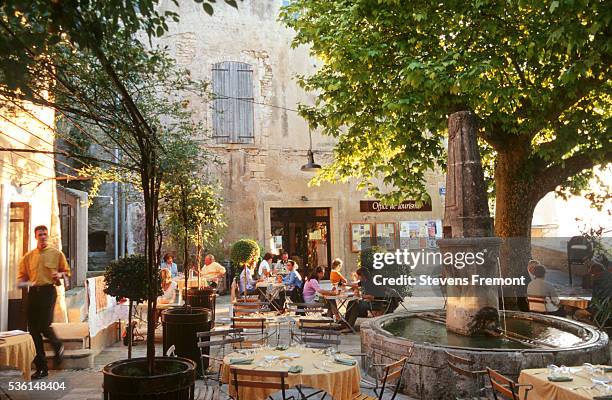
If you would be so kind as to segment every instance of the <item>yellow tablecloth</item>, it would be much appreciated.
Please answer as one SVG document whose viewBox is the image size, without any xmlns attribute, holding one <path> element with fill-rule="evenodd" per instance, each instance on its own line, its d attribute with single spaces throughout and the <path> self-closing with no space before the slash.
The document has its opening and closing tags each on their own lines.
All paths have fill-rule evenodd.
<svg viewBox="0 0 612 400">
<path fill-rule="evenodd" d="M 222 379 L 224 383 L 229 383 L 229 391 L 231 395 L 235 395 L 235 391 L 231 381 L 229 360 L 235 358 L 254 357 L 252 365 L 236 365 L 235 368 L 246 369 L 264 369 L 256 365 L 267 355 L 274 355 L 281 356 L 292 353 L 299 354 L 300 356 L 287 362 L 288 366 L 299 365 L 303 367 L 303 372 L 296 374 L 290 373 L 286 380 L 290 388 L 299 385 L 323 390 L 336 400 L 349 400 L 355 397 L 359 392 L 360 372 L 357 364 L 350 366 L 329 362 L 324 367 L 324 362 L 329 360 L 329 357 L 323 354 L 318 350 L 290 347 L 287 351 L 267 350 L 260 350 L 252 356 L 245 356 L 237 353 L 233 353 L 225 357 L 222 369 Z M 253 400 L 265 399 L 277 390 L 271 390 L 259 388 L 246 388 L 240 389 L 239 398 Z M 287 370 L 286 366 L 279 364 L 275 366 L 265 367 L 265 370 Z M 353 358 L 342 353 L 341 358 Z M 330 370 L 317 369 L 314 365 Z M 261 376 L 253 379 L 261 380 Z"/>
<path fill-rule="evenodd" d="M 3 338 L 0 341 L 0 365 L 12 366 L 18 368 L 23 372 L 23 376 L 25 380 L 30 380 L 31 370 L 31 365 L 36 354 L 34 343 L 29 333 Z"/>
<path fill-rule="evenodd" d="M 572 374 L 573 380 L 570 382 L 551 382 L 547 380 L 548 372 L 548 368 L 541 368 L 539 369 L 530 369 L 522 370 L 519 377 L 519 384 L 529 384 L 533 385 L 533 389 L 528 392 L 528 400 L 548 400 L 552 399 L 559 400 L 580 400 L 593 399 L 594 396 L 601 396 L 605 394 L 600 391 L 590 388 L 594 385 L 587 372 L 579 372 Z M 521 389 L 521 399 L 525 398 L 523 389 Z M 608 373 L 607 376 L 612 378 L 612 374 Z M 580 389 L 572 390 L 576 388 Z"/>
<path fill-rule="evenodd" d="M 177 287 L 181 292 L 185 287 L 185 282 L 184 277 L 182 278 L 173 278 L 173 280 L 177 283 Z M 188 280 L 188 286 L 189 288 L 198 286 L 198 282 L 197 278 L 192 278 Z M 201 277 L 200 280 L 200 286 L 207 286 L 207 281 L 206 279 Z"/>
</svg>

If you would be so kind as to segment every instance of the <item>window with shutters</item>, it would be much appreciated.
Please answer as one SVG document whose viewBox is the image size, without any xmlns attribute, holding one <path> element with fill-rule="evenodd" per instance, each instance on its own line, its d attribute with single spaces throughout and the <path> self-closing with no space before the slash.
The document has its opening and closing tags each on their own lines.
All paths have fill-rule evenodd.
<svg viewBox="0 0 612 400">
<path fill-rule="evenodd" d="M 254 104 L 252 75 L 253 77 L 253 68 L 248 64 L 240 62 L 229 61 L 213 64 L 212 84 L 213 90 L 213 136 L 218 143 L 254 143 Z"/>
</svg>

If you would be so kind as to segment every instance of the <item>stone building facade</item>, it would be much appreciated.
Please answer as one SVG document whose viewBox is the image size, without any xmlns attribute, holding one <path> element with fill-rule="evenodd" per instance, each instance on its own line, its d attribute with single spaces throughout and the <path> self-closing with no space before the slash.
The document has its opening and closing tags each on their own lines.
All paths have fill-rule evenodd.
<svg viewBox="0 0 612 400">
<path fill-rule="evenodd" d="M 426 185 L 432 198 L 431 211 L 407 211 L 397 212 L 374 210 L 365 195 L 357 190 L 355 182 L 309 186 L 313 173 L 302 172 L 300 167 L 307 162 L 309 143 L 309 126 L 295 111 L 300 103 L 312 104 L 315 96 L 300 89 L 295 79 L 296 75 L 311 74 L 321 62 L 310 57 L 306 47 L 290 48 L 293 33 L 276 21 L 282 0 L 244 0 L 237 9 L 220 4 L 212 17 L 208 16 L 197 2 L 181 1 L 178 9 L 169 1 L 161 2 L 161 8 L 177 11 L 181 18 L 157 44 L 167 47 L 180 66 L 188 69 L 193 78 L 210 81 L 212 99 L 185 97 L 208 129 L 199 138 L 203 147 L 214 153 L 223 163 L 209 166 L 209 173 L 221 180 L 224 189 L 225 213 L 228 217 L 228 229 L 224 239 L 227 245 L 236 239 L 247 237 L 256 239 L 268 250 L 278 251 L 281 246 L 303 264 L 327 266 L 333 258 L 342 257 L 349 272 L 357 267 L 357 253 L 351 240 L 361 233 L 368 232 L 368 225 L 350 225 L 354 223 L 370 224 L 391 223 L 398 234 L 401 221 L 425 221 L 442 219 L 444 175 L 431 173 Z M 316 162 L 321 164 L 330 163 L 335 140 L 312 131 L 312 146 Z M 372 236 L 376 227 L 372 225 L 369 232 Z M 360 207 L 368 208 L 371 212 L 363 212 Z"/>
</svg>

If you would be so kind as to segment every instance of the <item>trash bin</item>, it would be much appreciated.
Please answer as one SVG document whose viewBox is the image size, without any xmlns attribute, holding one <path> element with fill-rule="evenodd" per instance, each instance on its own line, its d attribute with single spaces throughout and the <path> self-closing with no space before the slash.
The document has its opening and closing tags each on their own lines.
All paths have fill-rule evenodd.
<svg viewBox="0 0 612 400">
<path fill-rule="evenodd" d="M 200 360 L 200 351 L 197 345 L 197 341 L 196 332 L 209 332 L 211 329 L 211 320 L 212 314 L 210 309 L 186 306 L 187 307 L 178 307 L 165 310 L 162 313 L 163 349 L 164 355 L 173 344 L 175 347 L 175 354 L 178 356 L 188 358 L 196 362 L 198 373 L 202 373 L 202 364 Z M 203 367 L 207 370 L 209 363 L 209 359 L 205 357 L 203 360 Z M 208 349 L 204 353 L 209 354 Z"/>
<path fill-rule="evenodd" d="M 216 289 L 209 287 L 205 287 L 201 288 L 190 288 L 187 290 L 185 295 L 186 303 L 192 307 L 205 308 L 211 310 L 212 315 L 211 320 L 211 329 L 214 328 L 215 318 L 216 296 Z"/>
</svg>

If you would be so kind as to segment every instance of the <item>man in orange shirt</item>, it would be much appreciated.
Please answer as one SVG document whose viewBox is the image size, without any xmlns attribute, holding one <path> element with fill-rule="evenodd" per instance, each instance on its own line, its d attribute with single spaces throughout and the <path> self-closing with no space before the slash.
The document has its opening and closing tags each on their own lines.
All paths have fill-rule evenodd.
<svg viewBox="0 0 612 400">
<path fill-rule="evenodd" d="M 39 379 L 48 375 L 48 370 L 42 335 L 49 339 L 55 351 L 55 361 L 61 364 L 64 348 L 62 343 L 57 337 L 51 326 L 56 298 L 56 286 L 61 284 L 60 279 L 65 276 L 69 276 L 69 266 L 63 253 L 59 250 L 48 246 L 48 228 L 41 224 L 34 229 L 37 242 L 37 247 L 24 255 L 19 264 L 18 281 L 18 286 L 30 286 L 28 296 L 27 309 L 28 327 L 36 348 L 36 356 L 34 360 L 36 367 L 36 372 L 32 375 L 31 379 Z"/>
</svg>

